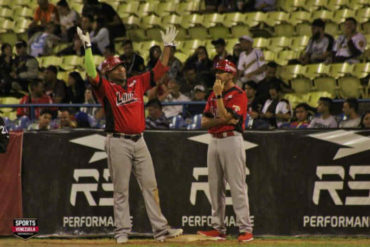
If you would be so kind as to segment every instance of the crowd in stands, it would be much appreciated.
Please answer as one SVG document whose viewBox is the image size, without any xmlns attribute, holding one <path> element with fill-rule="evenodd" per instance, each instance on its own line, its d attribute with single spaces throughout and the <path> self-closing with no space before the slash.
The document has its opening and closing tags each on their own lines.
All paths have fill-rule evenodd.
<svg viewBox="0 0 370 247">
<path fill-rule="evenodd" d="M 277 74 L 279 64 L 265 61 L 263 50 L 253 47 L 254 38 L 244 34 L 233 47 L 232 51 L 228 51 L 225 39 L 219 38 L 212 41 L 216 53 L 214 57 L 210 57 L 205 46 L 199 46 L 183 63 L 176 56 L 176 47 L 172 48 L 167 75 L 163 77 L 157 86 L 148 91 L 146 96 L 147 104 L 147 129 L 199 128 L 199 117 L 215 80 L 215 66 L 219 60 L 227 59 L 235 63 L 238 69 L 237 83 L 245 92 L 248 98 L 248 115 L 246 121 L 247 128 L 254 129 L 293 128 L 370 128 L 370 112 L 360 113 L 358 109 L 358 100 L 353 98 L 344 99 L 342 115 L 331 115 L 332 99 L 327 97 L 321 97 L 316 108 L 302 102 L 294 106 L 283 95 L 294 92 L 288 81 L 283 81 Z M 21 97 L 19 104 L 47 104 L 56 103 L 97 104 L 93 91 L 84 78 L 84 73 L 80 71 L 70 71 L 63 81 L 57 74 L 63 72 L 63 66 L 56 64 L 40 67 L 36 57 L 51 55 L 77 55 L 81 57 L 84 53 L 83 45 L 76 34 L 76 27 L 80 26 L 83 31 L 90 34 L 94 54 L 109 57 L 118 55 L 124 63 L 128 77 L 142 73 L 153 68 L 162 53 L 161 47 L 155 44 L 147 51 L 134 51 L 134 41 L 126 38 L 126 32 L 124 24 L 114 8 L 107 3 L 96 0 L 85 0 L 81 14 L 72 9 L 66 0 L 61 0 L 55 5 L 46 0 L 38 0 L 38 6 L 35 10 L 34 19 L 27 30 L 28 41 L 20 40 L 15 43 L 15 57 L 11 43 L 3 43 L 1 47 L 0 66 L 0 97 Z M 340 62 L 356 63 L 365 50 L 367 40 L 364 35 L 357 31 L 357 20 L 350 17 L 345 20 L 343 32 L 336 40 L 325 32 L 325 21 L 316 18 L 312 23 L 312 34 L 306 48 L 299 58 L 290 60 L 289 64 L 333 63 Z M 63 128 L 87 127 L 104 128 L 104 112 L 100 107 L 66 108 L 47 108 L 37 107 L 32 110 L 26 107 L 17 109 L 17 120 L 5 120 L 14 129 L 45 130 Z M 226 0 L 206 0 L 206 12 L 261 11 L 271 11 L 275 9 L 276 0 L 251 1 L 245 0 L 230 1 Z M 70 45 L 54 54 L 52 49 L 62 41 Z M 117 54 L 114 40 L 120 37 L 123 54 Z M 179 105 L 161 105 L 173 102 L 201 102 L 201 104 Z M 146 63 L 144 57 L 148 57 Z"/>
</svg>

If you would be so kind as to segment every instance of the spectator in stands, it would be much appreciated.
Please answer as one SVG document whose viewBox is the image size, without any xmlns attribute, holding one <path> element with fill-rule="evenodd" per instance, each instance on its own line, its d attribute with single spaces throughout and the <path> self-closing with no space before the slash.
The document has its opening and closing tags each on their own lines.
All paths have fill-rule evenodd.
<svg viewBox="0 0 370 247">
<path fill-rule="evenodd" d="M 207 90 L 204 85 L 200 84 L 197 84 L 192 91 L 192 97 L 191 99 L 192 101 L 203 102 L 207 100 Z M 192 104 L 187 106 L 187 111 L 188 115 L 193 116 L 198 114 L 202 114 L 204 110 L 205 104 Z"/>
<path fill-rule="evenodd" d="M 162 106 L 161 102 L 157 99 L 151 99 L 146 105 L 146 107 L 148 111 L 148 116 L 146 119 L 146 129 L 169 129 L 169 122 L 162 110 Z"/>
<path fill-rule="evenodd" d="M 308 127 L 309 128 L 337 128 L 337 123 L 334 116 L 331 115 L 331 111 L 332 101 L 330 98 L 325 97 L 321 97 L 319 100 L 318 104 L 317 111 L 320 115 L 320 116 L 313 118 L 311 122 Z"/>
<path fill-rule="evenodd" d="M 11 88 L 12 79 L 10 75 L 14 68 L 14 62 L 12 50 L 12 46 L 8 43 L 3 43 L 1 47 L 0 66 L 0 95 L 9 95 Z"/>
<path fill-rule="evenodd" d="M 36 80 L 38 76 L 38 63 L 36 59 L 32 56 L 27 53 L 27 43 L 22 40 L 16 43 L 16 51 L 17 55 L 15 58 L 14 63 L 15 67 L 15 71 L 11 72 L 10 76 L 11 76 L 13 81 L 12 86 L 15 90 L 21 90 L 28 91 L 28 85 L 32 80 Z"/>
<path fill-rule="evenodd" d="M 234 45 L 233 50 L 233 54 L 231 60 L 236 66 L 238 66 L 239 58 L 242 51 L 242 49 L 240 43 L 238 43 Z"/>
<path fill-rule="evenodd" d="M 180 82 L 174 78 L 170 78 L 168 82 L 168 86 L 167 87 L 163 87 L 164 91 L 163 95 L 158 98 L 163 102 L 183 102 L 190 101 L 190 99 L 179 91 L 180 87 Z M 183 113 L 183 106 L 181 105 L 173 105 L 169 106 L 165 106 L 163 109 L 163 113 L 164 111 L 166 118 L 170 118 Z"/>
<path fill-rule="evenodd" d="M 277 85 L 271 85 L 270 89 L 269 90 L 270 98 L 265 102 L 261 112 L 260 117 L 269 123 L 270 127 L 275 127 L 279 128 L 281 127 L 290 120 L 291 116 L 291 109 L 288 101 L 282 98 L 282 93 L 280 87 Z"/>
<path fill-rule="evenodd" d="M 218 61 L 222 60 L 227 59 L 231 61 L 232 60 L 232 56 L 228 54 L 228 53 L 226 50 L 226 43 L 224 39 L 222 38 L 218 38 L 220 39 L 214 40 L 212 41 L 212 45 L 214 45 L 216 52 L 216 54 L 213 59 L 213 68 L 215 68 Z"/>
<path fill-rule="evenodd" d="M 124 53 L 120 56 L 121 61 L 123 61 L 126 71 L 128 77 L 129 77 L 142 73 L 145 69 L 144 60 L 139 54 L 134 51 L 133 45 L 131 40 L 127 39 L 128 40 L 124 40 L 122 44 Z"/>
<path fill-rule="evenodd" d="M 96 44 L 101 54 L 103 55 L 107 46 L 109 46 L 110 42 L 109 30 L 105 27 L 104 19 L 100 17 L 99 17 L 94 22 L 92 31 L 90 32 L 91 42 L 92 44 Z"/>
<path fill-rule="evenodd" d="M 312 35 L 306 48 L 304 53 L 300 57 L 298 60 L 294 59 L 289 61 L 289 64 L 295 64 L 300 63 L 305 65 L 306 64 L 326 62 L 329 62 L 332 55 L 332 52 L 334 41 L 333 37 L 325 32 L 325 22 L 320 19 L 315 19 L 312 23 L 311 29 L 312 31 Z"/>
<path fill-rule="evenodd" d="M 208 88 L 212 87 L 215 78 L 214 73 L 211 72 L 213 65 L 212 61 L 209 58 L 208 53 L 205 46 L 200 46 L 195 50 L 194 54 L 189 57 L 186 61 L 184 67 L 184 71 L 192 71 L 194 68 L 196 75 L 196 80 L 199 81 L 204 82 L 205 84 Z"/>
<path fill-rule="evenodd" d="M 247 81 L 252 80 L 257 83 L 265 78 L 265 63 L 264 56 L 262 51 L 253 47 L 253 39 L 249 36 L 245 35 L 239 38 L 239 40 L 241 45 L 242 51 L 239 58 L 238 67 L 238 73 L 240 84 Z"/>
<path fill-rule="evenodd" d="M 85 89 L 84 96 L 84 100 L 83 104 L 97 104 L 97 100 L 94 97 L 93 92 L 91 86 L 89 86 Z M 80 111 L 83 112 L 84 112 L 91 116 L 96 117 L 96 115 L 99 110 L 99 108 L 97 107 L 81 107 Z"/>
<path fill-rule="evenodd" d="M 157 45 L 153 45 L 149 50 L 149 60 L 147 64 L 146 69 L 149 70 L 153 69 L 156 64 L 162 53 L 161 47 Z"/>
<path fill-rule="evenodd" d="M 339 127 L 342 128 L 358 128 L 360 127 L 361 119 L 360 115 L 358 113 L 358 103 L 357 99 L 353 98 L 349 98 L 344 101 L 342 110 L 343 110 L 345 117 L 345 119 L 339 123 Z"/>
<path fill-rule="evenodd" d="M 255 128 L 256 126 L 255 127 L 256 124 L 254 120 L 258 119 L 261 111 L 262 110 L 263 102 L 260 101 L 256 96 L 258 85 L 253 81 L 249 81 L 244 83 L 242 88 L 246 93 L 248 99 L 247 112 L 249 118 L 248 123 L 248 127 L 251 128 Z"/>
<path fill-rule="evenodd" d="M 365 51 L 366 45 L 366 39 L 364 35 L 356 31 L 357 26 L 357 22 L 354 18 L 350 17 L 345 20 L 344 26 L 344 34 L 339 36 L 335 43 L 333 50 L 334 54 L 333 63 L 347 62 L 351 63 L 358 62 L 358 57 Z"/>
<path fill-rule="evenodd" d="M 28 130 L 39 130 L 41 131 L 50 130 L 51 126 L 50 125 L 52 119 L 52 115 L 53 115 L 51 111 L 47 109 L 43 109 L 45 110 L 42 110 L 38 119 L 38 122 L 34 124 L 29 125 Z"/>
<path fill-rule="evenodd" d="M 294 111 L 295 121 L 291 122 L 289 126 L 289 128 L 308 128 L 309 124 L 310 124 L 309 119 L 309 112 L 310 108 L 308 104 L 304 103 L 301 103 L 296 106 Z"/>
<path fill-rule="evenodd" d="M 93 15 L 95 19 L 96 18 L 103 18 L 106 25 L 109 31 L 110 36 L 110 40 L 112 40 L 112 41 L 117 37 L 122 37 L 126 35 L 126 32 L 125 27 L 120 17 L 117 13 L 113 8 L 112 6 L 105 2 L 100 2 L 97 0 L 83 0 L 84 6 L 82 11 L 82 15 L 87 15 L 85 14 Z"/>
<path fill-rule="evenodd" d="M 57 79 L 57 74 L 58 72 L 56 67 L 52 65 L 51 65 L 46 68 L 44 75 L 44 83 L 46 94 L 52 98 L 54 103 L 68 103 L 67 98 L 67 89 L 66 84 L 64 81 Z"/>
<path fill-rule="evenodd" d="M 44 86 L 42 82 L 42 81 L 37 80 L 30 83 L 30 90 L 29 94 L 24 96 L 20 101 L 20 104 L 52 104 L 53 102 L 52 98 L 45 94 L 44 91 Z M 18 108 L 17 109 L 17 117 L 20 117 L 25 115 L 32 119 L 32 114 L 29 108 L 25 107 L 24 108 L 20 107 Z M 33 114 L 36 119 L 39 118 L 40 112 L 42 109 L 38 107 L 36 107 Z"/>
<path fill-rule="evenodd" d="M 77 126 L 77 125 L 76 121 L 73 120 L 73 116 L 69 110 L 67 109 L 63 109 L 59 111 L 58 116 L 59 124 L 59 128 L 64 129 L 76 128 Z"/>
<path fill-rule="evenodd" d="M 33 21 L 31 22 L 28 34 L 30 38 L 34 32 L 38 31 L 40 27 L 44 26 L 48 23 L 53 22 L 57 24 L 59 24 L 59 16 L 57 8 L 54 4 L 50 4 L 48 0 L 37 0 L 39 6 L 38 6 L 35 12 Z"/>
<path fill-rule="evenodd" d="M 258 99 L 259 97 L 259 101 L 263 102 L 263 103 L 270 97 L 269 90 L 270 89 L 272 85 L 277 85 L 282 91 L 282 93 L 288 93 L 293 92 L 293 91 L 290 86 L 286 84 L 276 76 L 277 68 L 278 68 L 278 64 L 272 61 L 273 62 L 269 62 L 266 66 L 266 70 L 265 74 L 266 74 L 265 78 L 258 83 L 257 94 Z"/>
<path fill-rule="evenodd" d="M 67 1 L 65 0 L 59 0 L 58 4 L 57 2 L 57 7 L 60 18 L 61 34 L 62 40 L 67 42 L 71 42 L 73 39 L 75 32 L 75 28 L 79 22 L 79 15 L 75 10 L 71 9 Z"/>
<path fill-rule="evenodd" d="M 171 46 L 171 51 L 169 59 L 168 64 L 169 69 L 167 73 L 168 77 L 177 78 L 182 77 L 182 68 L 183 66 L 181 61 L 176 57 L 175 56 L 176 48 L 175 46 Z"/>
<path fill-rule="evenodd" d="M 361 121 L 361 128 L 370 129 L 370 111 L 366 111 L 363 115 Z"/>
<path fill-rule="evenodd" d="M 44 30 L 39 32 L 34 33 L 28 42 L 29 44 L 31 55 L 35 57 L 42 56 L 50 55 L 53 53 L 53 49 L 56 44 L 60 41 L 60 37 L 58 36 L 60 33 L 60 28 L 53 23 L 47 23 Z"/>
<path fill-rule="evenodd" d="M 254 7 L 256 11 L 264 11 L 262 12 L 274 11 L 276 8 L 276 0 L 255 0 L 255 4 Z"/>
<path fill-rule="evenodd" d="M 85 82 L 82 78 L 79 72 L 70 72 L 68 76 L 67 87 L 67 101 L 68 103 L 72 103 L 79 104 L 84 102 L 85 96 L 84 97 L 85 91 Z"/>
</svg>

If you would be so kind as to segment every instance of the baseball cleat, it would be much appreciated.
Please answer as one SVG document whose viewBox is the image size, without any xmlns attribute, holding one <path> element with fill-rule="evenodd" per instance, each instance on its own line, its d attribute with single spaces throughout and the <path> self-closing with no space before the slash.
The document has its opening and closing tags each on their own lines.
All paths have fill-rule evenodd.
<svg viewBox="0 0 370 247">
<path fill-rule="evenodd" d="M 246 242 L 251 241 L 255 238 L 253 238 L 253 234 L 248 232 L 243 232 L 245 233 L 240 233 L 238 239 L 239 242 Z"/>
<path fill-rule="evenodd" d="M 167 231 L 167 233 L 163 235 L 158 237 L 157 239 L 156 237 L 156 240 L 162 242 L 167 239 L 172 238 L 178 237 L 178 236 L 182 235 L 183 231 L 183 229 L 175 229 L 169 228 Z"/>
<path fill-rule="evenodd" d="M 126 236 L 121 236 L 116 239 L 117 244 L 127 243 L 128 241 L 128 237 Z"/>
<path fill-rule="evenodd" d="M 209 231 L 198 231 L 197 234 L 208 237 L 212 238 L 212 240 L 225 240 L 226 238 L 226 234 L 223 234 L 216 230 L 211 230 Z"/>
</svg>

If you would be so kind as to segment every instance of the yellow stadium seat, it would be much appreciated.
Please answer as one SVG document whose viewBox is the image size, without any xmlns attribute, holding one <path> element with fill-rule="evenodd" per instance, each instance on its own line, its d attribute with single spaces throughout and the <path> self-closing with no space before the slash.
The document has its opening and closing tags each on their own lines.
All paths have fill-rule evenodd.
<svg viewBox="0 0 370 247">
<path fill-rule="evenodd" d="M 32 21 L 29 19 L 23 18 L 21 18 L 17 20 L 15 24 L 15 31 L 18 33 L 22 33 L 28 30 L 29 26 Z"/>
<path fill-rule="evenodd" d="M 202 25 L 204 18 L 204 16 L 202 15 L 196 14 L 193 14 L 189 15 L 184 15 L 182 18 L 182 23 L 180 24 L 183 28 L 187 28 L 192 27 L 198 25 Z"/>
<path fill-rule="evenodd" d="M 117 11 L 119 16 L 122 18 L 122 17 L 127 14 L 134 15 L 138 15 L 136 14 L 141 12 L 138 12 L 139 6 L 139 1 L 132 1 L 126 4 L 122 4 L 119 6 Z"/>
<path fill-rule="evenodd" d="M 275 38 L 271 38 L 269 44 L 269 49 L 272 49 L 274 51 L 279 51 L 285 48 L 289 48 L 291 46 L 291 42 L 292 42 L 291 38 L 287 37 L 273 37 Z"/>
<path fill-rule="evenodd" d="M 0 8 L 0 17 L 11 19 L 13 19 L 14 18 L 14 14 L 13 9 L 5 8 Z"/>
<path fill-rule="evenodd" d="M 188 35 L 186 29 L 185 29 L 181 27 L 177 27 L 178 35 L 177 33 L 176 40 L 184 40 L 188 38 Z"/>
<path fill-rule="evenodd" d="M 365 7 L 367 8 L 362 8 L 357 10 L 356 13 L 356 18 L 360 23 L 364 23 L 369 22 L 370 16 L 370 7 Z"/>
<path fill-rule="evenodd" d="M 239 39 L 237 38 L 232 38 L 234 39 L 230 39 L 226 40 L 226 50 L 231 54 L 232 54 L 234 46 L 235 46 L 235 44 L 239 43 Z"/>
<path fill-rule="evenodd" d="M 246 21 L 247 16 L 246 15 L 242 13 L 237 12 L 235 13 L 229 13 L 225 14 L 225 19 L 223 25 L 230 28 L 231 27 L 240 24 L 244 24 Z"/>
<path fill-rule="evenodd" d="M 97 66 L 101 64 L 104 60 L 105 59 L 104 56 L 95 55 L 93 58 L 95 66 L 96 65 Z"/>
<path fill-rule="evenodd" d="M 311 80 L 307 78 L 303 77 L 298 77 L 300 78 L 295 78 L 291 80 L 291 84 L 292 88 L 293 89 L 295 93 L 300 94 L 308 93 L 311 90 L 312 86 Z"/>
<path fill-rule="evenodd" d="M 207 39 L 208 37 L 208 33 L 206 28 L 205 27 L 197 26 L 196 27 L 192 27 L 188 29 L 188 32 L 191 39 Z"/>
<path fill-rule="evenodd" d="M 333 21 L 337 23 L 341 23 L 345 21 L 346 18 L 351 17 L 355 17 L 355 11 L 350 9 L 341 9 L 334 12 Z"/>
<path fill-rule="evenodd" d="M 330 67 L 327 65 L 323 63 L 318 63 L 320 64 L 314 64 L 306 65 L 305 74 L 306 77 L 312 80 L 320 76 L 328 75 L 330 74 L 329 69 L 330 71 Z"/>
<path fill-rule="evenodd" d="M 141 42 L 141 49 L 146 52 L 149 52 L 149 49 L 153 46 L 157 45 L 161 45 L 161 42 L 156 41 L 154 40 L 150 40 L 152 41 L 147 41 Z"/>
<path fill-rule="evenodd" d="M 212 39 L 216 39 L 220 38 L 227 39 L 229 37 L 230 33 L 229 34 L 229 29 L 223 26 L 216 26 L 208 29 L 210 35 Z"/>
<path fill-rule="evenodd" d="M 83 7 L 83 3 L 75 2 L 71 2 L 70 4 L 70 8 L 74 10 L 78 13 L 82 13 Z M 113 5 L 112 7 L 114 7 Z M 119 6 L 115 6 L 117 7 Z M 114 8 L 116 9 L 118 8 Z"/>
<path fill-rule="evenodd" d="M 12 32 L 9 32 L 5 33 L 0 33 L 0 39 L 1 43 L 8 43 L 12 45 L 16 45 L 14 44 L 17 42 L 18 38 L 16 34 Z"/>
<path fill-rule="evenodd" d="M 166 2 L 160 2 L 155 9 L 155 13 L 159 16 L 165 16 L 167 15 L 176 13 L 177 4 L 174 3 L 170 1 Z"/>
<path fill-rule="evenodd" d="M 354 66 L 353 64 L 345 63 L 338 63 L 336 64 L 331 64 L 330 67 L 329 72 L 331 76 L 337 79 L 344 76 L 352 73 Z"/>
<path fill-rule="evenodd" d="M 204 19 L 202 24 L 203 26 L 208 28 L 211 27 L 218 25 L 223 25 L 223 24 L 225 17 L 224 15 L 216 13 L 212 14 L 206 14 L 204 15 Z"/>
<path fill-rule="evenodd" d="M 298 0 L 279 0 L 277 6 L 283 10 L 289 13 L 294 11 L 299 8 L 305 8 L 306 1 Z"/>
<path fill-rule="evenodd" d="M 0 0 L 0 5 L 1 7 L 5 7 L 10 8 L 11 4 L 12 5 L 11 1 L 12 3 L 12 0 Z"/>
<path fill-rule="evenodd" d="M 209 58 L 212 59 L 216 54 L 216 50 L 214 46 L 214 45 L 211 44 L 211 42 L 206 42 L 206 47 L 208 54 Z"/>
<path fill-rule="evenodd" d="M 130 39 L 134 41 L 140 41 L 147 40 L 147 37 L 144 29 L 136 28 L 137 29 L 133 29 L 127 30 L 127 34 Z"/>
<path fill-rule="evenodd" d="M 45 56 L 47 57 L 43 57 L 42 62 L 42 67 L 49 67 L 47 66 L 52 65 L 57 66 L 57 67 L 62 65 L 63 59 L 62 57 L 54 56 Z"/>
<path fill-rule="evenodd" d="M 238 38 L 244 35 L 252 36 L 249 29 L 249 26 L 245 25 L 238 25 L 231 27 L 231 36 L 234 38 Z"/>
<path fill-rule="evenodd" d="M 274 35 L 277 36 L 293 36 L 295 32 L 295 29 L 293 25 L 288 23 L 283 23 L 274 26 Z"/>
<path fill-rule="evenodd" d="M 162 20 L 163 24 L 166 25 L 174 25 L 178 26 L 181 25 L 182 20 L 182 16 L 177 15 L 175 14 L 171 14 L 173 15 L 168 15 L 163 17 Z"/>
<path fill-rule="evenodd" d="M 351 4 L 349 0 L 329 0 L 327 7 L 329 9 L 332 11 L 343 8 L 351 8 Z"/>
<path fill-rule="evenodd" d="M 315 89 L 319 91 L 323 91 L 327 92 L 336 97 L 339 89 L 336 82 L 336 79 L 332 77 L 319 77 L 314 80 Z"/>
<path fill-rule="evenodd" d="M 370 73 L 370 63 L 357 63 L 359 64 L 355 64 L 353 69 L 351 73 L 354 76 L 359 78 L 363 78 L 367 77 Z"/>
<path fill-rule="evenodd" d="M 264 58 L 266 61 L 273 61 L 275 60 L 277 56 L 275 52 L 267 50 L 263 52 Z"/>
<path fill-rule="evenodd" d="M 304 95 L 297 94 L 291 93 L 287 93 L 289 94 L 285 94 L 283 98 L 289 101 L 290 106 L 294 109 L 299 103 L 306 102 L 306 101 L 303 97 Z"/>
<path fill-rule="evenodd" d="M 180 52 L 176 52 L 175 57 L 177 57 L 183 64 L 185 62 L 188 57 L 187 54 Z"/>
<path fill-rule="evenodd" d="M 306 3 L 307 10 L 311 11 L 323 8 L 327 8 L 328 2 L 328 0 L 308 0 Z"/>
<path fill-rule="evenodd" d="M 249 27 L 253 27 L 256 26 L 261 23 L 266 23 L 267 17 L 267 15 L 265 13 L 261 12 L 251 12 L 246 14 L 246 22 Z"/>
<path fill-rule="evenodd" d="M 147 29 L 146 32 L 148 39 L 153 40 L 160 41 L 162 40 L 161 36 L 160 31 L 164 31 L 163 29 L 159 28 L 149 28 L 151 29 Z"/>
<path fill-rule="evenodd" d="M 299 76 L 303 76 L 305 68 L 301 65 L 289 65 L 282 67 L 282 68 L 279 73 L 279 77 L 283 79 L 284 81 L 288 81 L 295 78 Z"/>
<path fill-rule="evenodd" d="M 296 31 L 297 35 L 302 36 L 311 36 L 312 33 L 311 28 L 311 24 L 309 23 L 300 23 L 296 25 Z"/>
<path fill-rule="evenodd" d="M 292 40 L 292 44 L 291 49 L 299 52 L 305 49 L 309 41 L 310 37 L 311 36 L 301 36 L 297 37 L 293 37 Z"/>
<path fill-rule="evenodd" d="M 74 55 L 67 55 L 69 56 L 64 56 L 62 60 L 61 67 L 64 69 L 72 69 L 76 67 L 82 67 L 83 65 L 83 57 L 78 56 Z"/>
<path fill-rule="evenodd" d="M 304 98 L 306 98 L 304 102 L 308 103 L 311 107 L 317 107 L 319 99 L 322 97 L 334 98 L 332 97 L 336 96 L 328 92 L 324 91 L 319 91 L 317 92 L 310 92 L 305 95 L 306 97 Z"/>
<path fill-rule="evenodd" d="M 266 24 L 268 24 L 270 26 L 274 26 L 281 23 L 285 22 L 289 22 L 288 21 L 290 17 L 288 13 L 281 11 L 271 11 L 273 12 L 268 12 L 266 18 Z"/>
<path fill-rule="evenodd" d="M 57 77 L 58 79 L 64 81 L 67 85 L 68 81 L 68 77 L 70 72 L 68 71 L 60 71 L 62 72 L 58 72 Z"/>
<path fill-rule="evenodd" d="M 161 25 L 162 24 L 161 19 L 161 18 L 155 15 L 147 15 L 142 18 L 141 21 L 140 27 L 144 29 L 152 28 L 153 27 L 157 27 Z"/>
<path fill-rule="evenodd" d="M 333 36 L 333 37 L 338 35 L 340 34 L 340 30 L 338 24 L 334 22 L 330 21 L 327 21 L 325 25 L 325 32 Z"/>
<path fill-rule="evenodd" d="M 27 7 L 19 7 L 14 9 L 14 15 L 18 17 L 19 20 L 19 17 L 29 18 L 32 19 L 34 14 L 34 10 L 31 9 Z"/>
<path fill-rule="evenodd" d="M 205 40 L 193 39 L 195 40 L 184 41 L 182 47 L 182 51 L 185 53 L 193 52 L 194 50 L 200 46 L 204 46 L 206 45 L 206 41 Z"/>
<path fill-rule="evenodd" d="M 351 5 L 350 7 L 355 10 L 363 8 L 367 6 L 368 8 L 369 4 L 368 0 L 352 0 L 350 4 Z"/>
<path fill-rule="evenodd" d="M 310 22 L 312 21 L 312 17 L 310 12 L 304 11 L 298 11 L 291 13 L 291 15 L 289 21 L 291 23 L 294 25 L 296 25 L 303 22 Z"/>
<path fill-rule="evenodd" d="M 354 77 L 350 76 L 346 76 L 338 79 L 339 91 L 339 95 L 343 98 L 350 98 L 352 97 L 357 98 L 364 97 L 365 94 L 364 89 L 359 78 Z"/>
<path fill-rule="evenodd" d="M 299 58 L 299 52 L 298 52 L 291 50 L 284 50 L 277 53 L 277 59 L 287 61 L 292 59 L 296 59 Z"/>
<path fill-rule="evenodd" d="M 182 2 L 179 4 L 177 4 L 176 13 L 179 15 L 190 14 L 195 11 L 196 6 L 195 5 L 193 2 L 189 1 L 190 2 Z"/>
<path fill-rule="evenodd" d="M 312 19 L 317 19 L 319 18 L 325 20 L 331 20 L 333 17 L 334 12 L 333 11 L 323 10 L 318 10 L 313 12 L 312 13 Z"/>
<path fill-rule="evenodd" d="M 138 15 L 145 16 L 151 14 L 155 14 L 156 6 L 158 6 L 160 1 L 156 2 L 152 1 L 154 2 L 149 2 L 141 3 L 139 6 L 139 8 L 137 13 L 141 13 Z"/>
<path fill-rule="evenodd" d="M 136 17 L 138 16 L 131 15 L 130 16 L 122 18 L 123 23 L 124 23 L 126 28 L 128 29 L 137 28 L 140 26 L 141 22 L 140 18 Z"/>
<path fill-rule="evenodd" d="M 0 108 L 0 111 L 4 117 L 8 117 L 12 120 L 16 119 L 16 117 L 12 116 L 15 112 L 15 116 L 16 114 L 16 108 L 7 108 L 3 107 L 5 108 Z M 19 104 L 20 102 L 20 98 L 10 97 L 3 97 L 2 100 L 2 104 L 4 105 L 15 104 Z M 13 114 L 11 114 L 12 112 Z"/>
<path fill-rule="evenodd" d="M 255 38 L 253 43 L 253 47 L 263 49 L 263 48 L 267 48 L 269 45 L 269 40 L 265 38 Z"/>
</svg>

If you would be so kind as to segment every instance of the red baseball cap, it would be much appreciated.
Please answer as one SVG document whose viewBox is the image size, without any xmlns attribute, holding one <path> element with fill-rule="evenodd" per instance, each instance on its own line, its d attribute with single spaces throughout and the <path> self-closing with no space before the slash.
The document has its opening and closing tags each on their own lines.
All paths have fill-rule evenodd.
<svg viewBox="0 0 370 247">
<path fill-rule="evenodd" d="M 104 74 L 113 70 L 119 65 L 123 65 L 124 64 L 122 60 L 117 56 L 110 56 L 103 61 L 102 66 L 102 71 L 100 71 Z"/>
<path fill-rule="evenodd" d="M 235 75 L 237 71 L 236 67 L 234 63 L 226 59 L 225 59 L 217 62 L 216 66 L 216 70 L 225 71 L 223 72 L 231 73 Z"/>
</svg>

